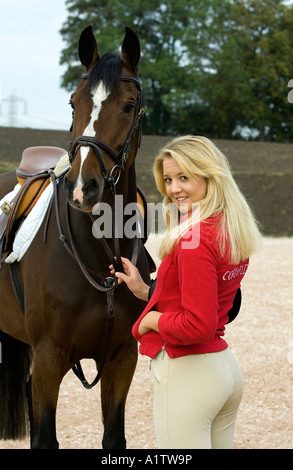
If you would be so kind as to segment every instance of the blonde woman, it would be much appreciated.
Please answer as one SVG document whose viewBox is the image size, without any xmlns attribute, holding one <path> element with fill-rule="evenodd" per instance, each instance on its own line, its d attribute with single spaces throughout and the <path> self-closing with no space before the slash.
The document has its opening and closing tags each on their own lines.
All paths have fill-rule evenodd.
<svg viewBox="0 0 293 470">
<path fill-rule="evenodd" d="M 175 205 L 176 211 L 168 211 L 166 235 L 160 246 L 160 256 L 162 261 L 158 270 L 155 288 L 145 309 L 133 327 L 133 334 L 140 344 L 140 353 L 150 357 L 155 386 L 154 406 L 155 426 L 158 447 L 167 449 L 178 448 L 232 448 L 235 422 L 243 390 L 242 376 L 237 362 L 224 339 L 225 327 L 229 320 L 228 315 L 248 266 L 249 258 L 260 246 L 261 236 L 251 211 L 232 176 L 227 159 L 211 141 L 204 137 L 184 136 L 173 140 L 163 148 L 154 163 L 154 174 L 157 187 L 164 197 L 164 206 Z M 127 259 L 123 259 L 125 273 L 115 273 L 119 282 L 125 282 L 135 295 L 143 299 L 148 299 L 150 288 L 141 279 L 137 269 Z M 181 219 L 179 231 L 176 222 Z M 198 219 L 194 219 L 195 207 Z"/>
</svg>

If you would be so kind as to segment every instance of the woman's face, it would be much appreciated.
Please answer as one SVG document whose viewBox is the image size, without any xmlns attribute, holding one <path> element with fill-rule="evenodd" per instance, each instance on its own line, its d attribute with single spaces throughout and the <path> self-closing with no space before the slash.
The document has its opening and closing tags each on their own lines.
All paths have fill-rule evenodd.
<svg viewBox="0 0 293 470">
<path fill-rule="evenodd" d="M 192 208 L 192 204 L 197 203 L 206 197 L 207 185 L 206 181 L 203 177 L 197 176 L 192 179 L 188 179 L 183 172 L 176 161 L 170 157 L 166 157 L 163 161 L 163 175 L 165 183 L 166 192 L 169 197 L 177 206 L 181 213 L 191 212 Z"/>
</svg>

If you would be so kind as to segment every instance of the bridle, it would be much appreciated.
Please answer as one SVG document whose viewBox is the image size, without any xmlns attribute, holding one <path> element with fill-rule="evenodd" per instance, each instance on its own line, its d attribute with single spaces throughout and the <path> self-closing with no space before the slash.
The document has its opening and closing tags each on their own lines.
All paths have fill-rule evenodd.
<svg viewBox="0 0 293 470">
<path fill-rule="evenodd" d="M 103 177 L 108 188 L 110 188 L 112 199 L 112 221 L 113 233 L 115 233 L 115 225 L 116 221 L 115 210 L 115 201 L 116 187 L 129 155 L 131 144 L 138 128 L 138 147 L 140 146 L 141 136 L 142 119 L 144 115 L 144 109 L 142 106 L 143 99 L 142 94 L 142 88 L 138 79 L 134 77 L 121 75 L 119 81 L 130 82 L 135 84 L 139 92 L 136 103 L 133 121 L 131 128 L 123 145 L 118 154 L 107 144 L 97 137 L 85 136 L 79 136 L 70 144 L 69 155 L 70 164 L 72 165 L 79 149 L 84 146 L 91 148 L 99 163 Z M 109 256 L 112 263 L 117 266 L 117 270 L 124 272 L 121 261 L 119 244 L 118 240 L 114 236 L 115 256 L 111 255 L 111 251 L 104 237 L 100 238 Z M 114 165 L 108 173 L 108 171 L 103 158 L 102 149 L 108 154 L 114 162 Z M 135 243 L 133 252 L 132 261 L 135 265 L 137 254 L 137 240 L 135 236 L 134 241 Z M 81 76 L 82 80 L 89 78 L 89 73 L 86 73 Z M 106 283 L 111 284 L 108 277 Z M 107 284 L 106 289 L 110 288 Z"/>
<path fill-rule="evenodd" d="M 95 155 L 99 163 L 106 185 L 110 187 L 112 198 L 112 209 L 113 233 L 115 233 L 115 202 L 116 186 L 127 161 L 129 154 L 132 140 L 138 128 L 138 146 L 140 145 L 141 135 L 141 127 L 144 110 L 142 106 L 142 88 L 139 81 L 136 78 L 128 76 L 121 76 L 119 80 L 134 83 L 138 89 L 139 93 L 136 104 L 133 122 L 124 144 L 118 154 L 107 144 L 96 137 L 84 136 L 77 137 L 70 145 L 69 154 L 70 165 L 72 165 L 79 149 L 84 146 L 91 148 Z M 69 204 L 67 200 L 67 212 L 66 214 L 67 226 L 71 248 L 69 246 L 63 233 L 59 217 L 57 217 L 57 223 L 60 239 L 71 256 L 75 259 L 84 275 L 94 288 L 106 293 L 108 309 L 107 322 L 106 345 L 104 352 L 101 359 L 99 370 L 96 377 L 92 383 L 88 383 L 84 375 L 80 362 L 71 367 L 73 371 L 80 380 L 85 388 L 92 388 L 97 384 L 101 377 L 106 360 L 110 342 L 114 319 L 114 290 L 117 285 L 117 281 L 113 278 L 109 277 L 104 278 L 96 273 L 91 272 L 91 270 L 84 265 L 76 249 L 70 227 L 70 217 Z M 112 263 L 117 265 L 117 270 L 123 271 L 118 240 L 114 236 L 115 257 L 112 253 L 104 237 L 102 237 L 101 241 Z M 114 162 L 114 165 L 108 173 L 103 157 L 102 150 L 106 152 Z M 138 254 L 138 238 L 134 236 L 134 244 L 132 257 L 132 261 L 135 265 Z M 52 172 L 52 179 L 54 186 L 56 213 L 58 213 L 58 199 L 56 182 Z M 87 79 L 90 74 L 83 74 L 81 79 Z M 93 277 L 100 277 L 100 283 L 98 283 Z"/>
<path fill-rule="evenodd" d="M 105 182 L 109 185 L 116 185 L 119 179 L 121 172 L 124 168 L 126 162 L 128 158 L 131 144 L 131 142 L 136 132 L 138 125 L 139 127 L 139 138 L 138 145 L 140 145 L 142 119 L 144 115 L 144 109 L 142 106 L 142 88 L 138 79 L 130 76 L 120 76 L 120 81 L 131 82 L 135 84 L 139 92 L 136 104 L 133 123 L 124 144 L 118 154 L 107 144 L 98 138 L 97 137 L 83 136 L 77 137 L 71 144 L 69 152 L 69 159 L 71 164 L 72 164 L 79 149 L 83 146 L 90 147 L 94 153 L 99 163 Z M 101 150 L 105 151 L 111 158 L 114 162 L 114 165 L 110 171 L 107 170 Z M 82 79 L 87 79 L 90 75 L 87 73 L 82 75 Z"/>
</svg>

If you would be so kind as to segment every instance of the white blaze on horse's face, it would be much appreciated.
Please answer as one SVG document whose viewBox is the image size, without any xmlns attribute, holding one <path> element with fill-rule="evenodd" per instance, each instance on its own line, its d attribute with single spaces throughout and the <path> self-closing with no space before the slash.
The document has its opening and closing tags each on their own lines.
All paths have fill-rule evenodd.
<svg viewBox="0 0 293 470">
<path fill-rule="evenodd" d="M 93 100 L 93 106 L 89 122 L 83 133 L 84 136 L 88 136 L 95 137 L 94 123 L 98 120 L 100 112 L 102 108 L 102 104 L 108 97 L 110 93 L 106 88 L 103 81 L 101 79 L 96 86 L 91 92 Z M 83 180 L 81 174 L 83 165 L 88 155 L 90 148 L 88 147 L 82 146 L 80 150 L 81 156 L 81 161 L 79 173 L 73 193 L 73 200 L 77 200 L 81 203 L 83 203 L 83 194 L 82 190 L 83 184 Z"/>
</svg>

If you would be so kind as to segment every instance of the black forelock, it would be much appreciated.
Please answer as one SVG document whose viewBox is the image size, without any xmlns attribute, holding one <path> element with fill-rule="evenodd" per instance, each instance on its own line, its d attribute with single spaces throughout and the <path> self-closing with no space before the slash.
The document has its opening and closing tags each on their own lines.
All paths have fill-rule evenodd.
<svg viewBox="0 0 293 470">
<path fill-rule="evenodd" d="M 119 82 L 121 74 L 122 64 L 122 60 L 120 56 L 115 54 L 107 53 L 100 58 L 91 71 L 88 78 L 87 85 L 88 90 L 91 90 L 99 82 L 97 81 L 103 80 L 105 87 L 111 92 L 115 91 L 118 87 Z"/>
</svg>

